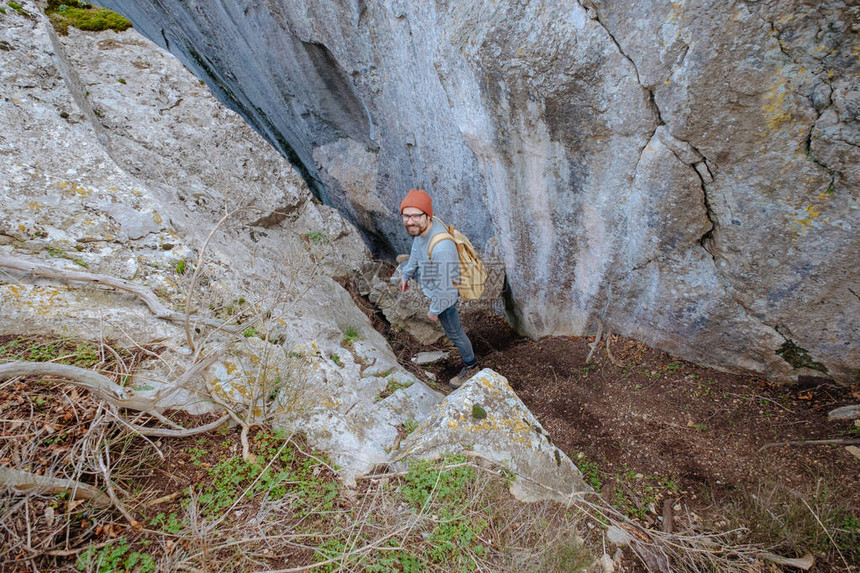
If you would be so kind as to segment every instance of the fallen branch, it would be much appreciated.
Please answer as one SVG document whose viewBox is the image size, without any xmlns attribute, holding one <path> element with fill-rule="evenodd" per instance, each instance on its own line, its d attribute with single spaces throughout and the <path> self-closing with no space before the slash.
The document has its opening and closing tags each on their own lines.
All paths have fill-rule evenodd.
<svg viewBox="0 0 860 573">
<path fill-rule="evenodd" d="M 611 352 L 610 346 L 610 342 L 612 334 L 611 331 L 607 331 L 606 342 L 606 347 L 607 355 L 612 363 L 617 367 L 622 367 L 625 365 L 619 361 L 615 359 Z"/>
<path fill-rule="evenodd" d="M 598 317 L 598 329 L 594 341 L 590 345 L 590 350 L 587 356 L 586 360 L 586 364 L 590 363 L 593 355 L 598 346 L 603 333 L 603 324 L 602 320 Z"/>
<path fill-rule="evenodd" d="M 231 418 L 230 414 L 225 415 L 209 424 L 193 428 L 183 429 L 174 429 L 152 428 L 130 424 L 129 425 L 134 431 L 144 436 L 165 437 L 186 437 L 208 432 L 214 430 Z"/>
<path fill-rule="evenodd" d="M 186 315 L 171 310 L 159 301 L 155 293 L 145 287 L 123 279 L 99 274 L 77 271 L 58 269 L 51 266 L 14 257 L 0 255 L 0 268 L 6 268 L 49 279 L 55 280 L 92 283 L 128 292 L 140 298 L 157 318 L 182 323 L 186 323 Z M 209 326 L 220 327 L 221 323 L 215 320 L 194 316 L 194 320 Z"/>
<path fill-rule="evenodd" d="M 0 465 L 0 485 L 7 487 L 22 493 L 32 491 L 54 494 L 69 492 L 74 499 L 92 500 L 97 506 L 104 507 L 111 505 L 111 498 L 96 487 L 69 479 L 38 475 Z"/>
<path fill-rule="evenodd" d="M 118 407 L 147 412 L 156 410 L 157 403 L 150 399 L 135 396 L 133 391 L 118 385 L 107 377 L 94 371 L 69 365 L 46 362 L 36 362 L 17 361 L 0 364 L 0 381 L 16 377 L 35 376 L 50 376 L 64 379 L 69 383 L 86 389 L 105 401 Z"/>
</svg>

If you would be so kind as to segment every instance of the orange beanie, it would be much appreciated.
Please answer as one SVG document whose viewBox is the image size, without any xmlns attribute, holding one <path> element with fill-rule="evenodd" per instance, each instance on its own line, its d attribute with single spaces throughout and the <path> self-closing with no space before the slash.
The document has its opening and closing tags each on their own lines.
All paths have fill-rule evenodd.
<svg viewBox="0 0 860 573">
<path fill-rule="evenodd" d="M 419 209 L 428 215 L 431 219 L 433 215 L 432 200 L 428 194 L 423 190 L 415 189 L 411 189 L 406 196 L 400 203 L 400 212 L 402 213 L 405 207 L 411 207 Z"/>
</svg>

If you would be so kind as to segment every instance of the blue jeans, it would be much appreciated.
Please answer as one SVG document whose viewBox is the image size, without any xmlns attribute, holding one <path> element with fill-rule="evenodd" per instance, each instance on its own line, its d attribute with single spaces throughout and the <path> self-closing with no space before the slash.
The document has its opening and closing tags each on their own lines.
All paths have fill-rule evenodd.
<svg viewBox="0 0 860 573">
<path fill-rule="evenodd" d="M 445 333 L 454 344 L 461 356 L 464 363 L 467 367 L 475 366 L 477 363 L 471 342 L 465 333 L 461 324 L 456 305 L 452 305 L 437 316 Z"/>
</svg>

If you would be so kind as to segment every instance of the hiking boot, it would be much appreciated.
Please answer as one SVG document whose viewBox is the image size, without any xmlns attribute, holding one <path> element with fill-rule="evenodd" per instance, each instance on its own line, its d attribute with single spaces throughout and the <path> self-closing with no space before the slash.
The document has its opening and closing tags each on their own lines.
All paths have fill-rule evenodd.
<svg viewBox="0 0 860 573">
<path fill-rule="evenodd" d="M 460 387 L 469 379 L 480 371 L 480 367 L 476 364 L 470 367 L 464 366 L 458 374 L 449 380 L 449 385 L 455 389 Z"/>
</svg>

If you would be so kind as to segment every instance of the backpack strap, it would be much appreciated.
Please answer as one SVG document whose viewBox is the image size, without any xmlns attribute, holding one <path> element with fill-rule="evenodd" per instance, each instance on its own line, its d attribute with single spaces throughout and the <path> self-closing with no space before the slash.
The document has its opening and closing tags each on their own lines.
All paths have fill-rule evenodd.
<svg viewBox="0 0 860 573">
<path fill-rule="evenodd" d="M 428 259 L 432 259 L 432 252 L 436 245 L 440 242 L 444 240 L 448 240 L 455 241 L 454 237 L 450 233 L 446 232 L 441 232 L 443 233 L 438 233 L 433 236 L 428 246 Z"/>
</svg>

